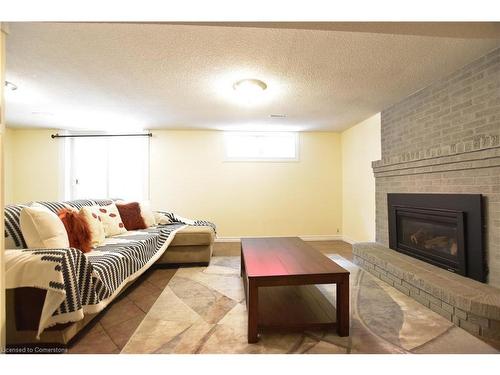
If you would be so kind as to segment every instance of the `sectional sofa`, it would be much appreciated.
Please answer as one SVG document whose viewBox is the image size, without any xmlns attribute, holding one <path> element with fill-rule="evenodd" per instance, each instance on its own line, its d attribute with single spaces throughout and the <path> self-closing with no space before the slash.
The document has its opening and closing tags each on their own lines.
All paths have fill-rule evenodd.
<svg viewBox="0 0 500 375">
<path fill-rule="evenodd" d="M 158 225 L 142 230 L 130 231 L 120 235 L 107 238 L 103 244 L 86 254 L 75 248 L 55 249 L 27 249 L 20 228 L 19 221 L 20 211 L 27 205 L 7 205 L 4 214 L 5 220 L 7 308 L 7 344 L 48 343 L 67 344 L 72 338 L 136 280 L 141 274 L 154 265 L 190 264 L 195 265 L 207 265 L 210 261 L 216 230 L 215 225 L 207 221 L 186 219 L 170 212 L 160 211 L 169 218 L 171 223 L 167 225 Z M 75 200 L 64 202 L 37 202 L 55 213 L 67 206 L 78 208 L 94 205 L 105 206 L 113 202 L 109 200 Z"/>
</svg>

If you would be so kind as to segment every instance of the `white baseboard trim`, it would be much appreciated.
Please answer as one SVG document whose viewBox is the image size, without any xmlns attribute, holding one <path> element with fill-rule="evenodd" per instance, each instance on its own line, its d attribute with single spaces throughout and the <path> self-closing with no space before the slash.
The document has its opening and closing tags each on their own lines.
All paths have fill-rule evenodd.
<svg viewBox="0 0 500 375">
<path fill-rule="evenodd" d="M 294 235 L 290 235 L 288 236 L 253 236 L 231 237 L 219 237 L 215 239 L 215 242 L 240 242 L 242 238 L 252 238 L 257 237 L 262 238 L 285 237 L 298 237 L 305 241 L 322 241 L 343 240 L 343 235 L 298 235 L 300 236 Z"/>
<path fill-rule="evenodd" d="M 343 236 L 343 241 L 348 243 L 352 245 L 353 244 L 360 242 L 358 241 L 357 241 L 345 236 Z"/>
</svg>

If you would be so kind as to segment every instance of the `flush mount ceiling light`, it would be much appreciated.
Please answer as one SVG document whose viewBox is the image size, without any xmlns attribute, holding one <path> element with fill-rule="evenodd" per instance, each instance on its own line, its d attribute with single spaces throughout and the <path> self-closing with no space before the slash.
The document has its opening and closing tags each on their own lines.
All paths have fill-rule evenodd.
<svg viewBox="0 0 500 375">
<path fill-rule="evenodd" d="M 254 100 L 263 92 L 267 89 L 267 84 L 261 80 L 255 79 L 244 79 L 238 81 L 233 84 L 233 88 L 236 92 L 239 95 L 243 98 L 247 100 Z"/>
<path fill-rule="evenodd" d="M 17 85 L 16 85 L 9 81 L 5 81 L 5 87 L 6 87 L 12 91 L 14 91 L 18 89 Z"/>
</svg>

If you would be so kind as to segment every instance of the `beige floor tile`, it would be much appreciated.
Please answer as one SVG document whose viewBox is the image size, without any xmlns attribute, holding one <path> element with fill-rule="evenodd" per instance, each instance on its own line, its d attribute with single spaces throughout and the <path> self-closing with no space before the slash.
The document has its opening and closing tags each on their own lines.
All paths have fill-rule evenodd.
<svg viewBox="0 0 500 375">
<path fill-rule="evenodd" d="M 106 329 L 115 325 L 136 317 L 145 315 L 144 313 L 137 305 L 127 298 L 122 299 L 114 303 L 105 311 L 100 320 L 100 322 L 105 329 Z"/>
<path fill-rule="evenodd" d="M 159 320 L 163 319 L 167 319 L 171 321 L 188 322 L 192 323 L 200 319 L 200 315 L 183 301 L 168 287 L 167 287 L 157 300 L 150 310 L 147 316 L 147 319 L 155 319 Z"/>
<path fill-rule="evenodd" d="M 112 326 L 105 329 L 105 331 L 119 349 L 123 348 L 137 328 L 143 320 L 144 316 L 141 315 Z"/>
<path fill-rule="evenodd" d="M 129 354 L 140 353 L 154 353 L 159 350 L 191 326 L 192 322 L 177 322 L 164 320 L 150 319 L 143 320 L 143 321 L 129 341 L 122 350 L 121 353 Z"/>
<path fill-rule="evenodd" d="M 173 269 L 168 268 L 162 269 L 164 268 L 154 268 L 145 276 L 145 280 L 158 287 L 163 290 L 168 283 L 171 278 L 176 274 L 177 268 L 171 268 Z"/>
<path fill-rule="evenodd" d="M 90 331 L 85 335 L 79 339 L 68 349 L 68 353 L 73 354 L 115 354 L 119 352 L 119 349 L 106 332 L 99 325 L 96 329 Z"/>
<path fill-rule="evenodd" d="M 143 312 L 147 313 L 149 312 L 151 308 L 157 300 L 159 296 L 159 295 L 150 294 L 138 297 L 134 300 L 134 302 Z"/>
</svg>

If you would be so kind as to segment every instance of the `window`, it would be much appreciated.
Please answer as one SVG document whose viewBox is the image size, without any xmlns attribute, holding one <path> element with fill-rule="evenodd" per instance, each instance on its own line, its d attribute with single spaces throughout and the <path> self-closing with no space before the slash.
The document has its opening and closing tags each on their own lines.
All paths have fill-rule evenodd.
<svg viewBox="0 0 500 375">
<path fill-rule="evenodd" d="M 67 138 L 65 148 L 66 159 L 64 187 L 65 186 L 65 199 L 106 198 L 121 198 L 127 200 L 138 200 L 149 199 L 149 137 L 81 137 L 79 138 Z"/>
<path fill-rule="evenodd" d="M 225 132 L 225 152 L 226 160 L 233 161 L 298 161 L 298 134 L 293 132 Z"/>
</svg>

